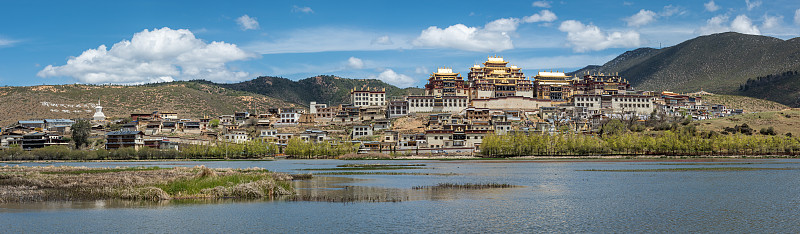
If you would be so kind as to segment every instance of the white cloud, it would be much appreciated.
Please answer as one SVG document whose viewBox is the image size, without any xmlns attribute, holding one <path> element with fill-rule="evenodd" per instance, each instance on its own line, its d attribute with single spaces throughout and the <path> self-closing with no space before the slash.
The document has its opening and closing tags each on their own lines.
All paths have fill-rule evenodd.
<svg viewBox="0 0 800 234">
<path fill-rule="evenodd" d="M 234 44 L 216 41 L 207 43 L 195 37 L 192 32 L 186 29 L 174 30 L 166 27 L 161 29 L 147 30 L 134 34 L 131 40 L 125 40 L 115 43 L 109 50 L 105 45 L 101 45 L 96 49 L 85 50 L 80 56 L 70 58 L 66 65 L 58 66 L 48 65 L 36 75 L 42 77 L 65 76 L 72 77 L 83 83 L 105 83 L 128 84 L 167 81 L 178 79 L 204 79 L 214 81 L 236 81 L 248 76 L 248 72 L 234 71 L 227 68 L 226 62 L 245 60 L 254 56 L 240 49 Z"/>
<path fill-rule="evenodd" d="M 542 0 L 543 1 L 536 1 L 532 3 L 533 8 L 534 7 L 549 8 L 551 7 L 551 3 L 550 1 L 546 1 Z"/>
<path fill-rule="evenodd" d="M 795 11 L 794 18 L 794 23 L 798 25 L 800 25 L 800 9 L 798 9 Z"/>
<path fill-rule="evenodd" d="M 393 43 L 391 39 L 388 35 L 384 35 L 374 39 L 371 42 L 371 44 L 376 45 L 392 45 Z"/>
<path fill-rule="evenodd" d="M 727 22 L 730 18 L 726 15 L 717 15 L 708 20 L 706 25 L 699 28 L 698 30 L 698 34 L 705 35 L 710 34 L 730 31 L 730 28 L 724 25 L 723 24 Z"/>
<path fill-rule="evenodd" d="M 641 9 L 638 13 L 631 16 L 627 18 L 625 18 L 625 22 L 626 20 L 628 26 L 637 27 L 645 25 L 654 22 L 656 18 L 656 13 L 652 11 Z"/>
<path fill-rule="evenodd" d="M 240 26 L 242 30 L 252 30 L 257 29 L 259 28 L 259 24 L 256 18 L 250 17 L 246 14 L 236 19 L 237 22 Z"/>
<path fill-rule="evenodd" d="M 747 16 L 743 15 L 740 15 L 735 18 L 731 24 L 731 29 L 734 31 L 747 34 L 760 35 L 761 35 L 761 33 L 757 26 L 752 24 L 752 22 Z"/>
<path fill-rule="evenodd" d="M 19 41 L 7 39 L 0 37 L 0 47 L 12 46 L 13 45 L 17 43 Z"/>
<path fill-rule="evenodd" d="M 551 11 L 544 9 L 546 10 L 542 10 L 538 13 L 534 14 L 530 16 L 523 17 L 522 21 L 526 23 L 545 22 L 552 22 L 556 20 L 557 16 Z"/>
<path fill-rule="evenodd" d="M 350 57 L 348 60 L 347 64 L 348 68 L 357 69 L 362 69 L 364 66 L 364 64 L 362 60 L 358 58 L 354 57 Z"/>
<path fill-rule="evenodd" d="M 662 11 L 658 14 L 661 16 L 668 17 L 675 15 L 683 15 L 687 13 L 687 11 L 683 8 L 679 6 L 667 5 L 665 6 L 664 6 Z"/>
<path fill-rule="evenodd" d="M 708 20 L 706 25 L 701 27 L 697 31 L 697 33 L 703 35 L 732 31 L 746 34 L 761 35 L 761 33 L 757 26 L 753 24 L 751 20 L 747 16 L 743 15 L 739 15 L 729 24 L 731 25 L 726 25 L 729 19 L 728 15 L 718 15 Z"/>
<path fill-rule="evenodd" d="M 314 13 L 314 11 L 309 7 L 308 6 L 300 7 L 296 5 L 293 5 L 291 12 L 296 13 L 298 12 L 303 13 Z"/>
<path fill-rule="evenodd" d="M 406 43 L 411 40 L 413 36 L 403 37 L 395 35 L 369 31 L 346 28 L 330 27 L 323 27 L 321 28 L 306 28 L 296 29 L 286 32 L 276 33 L 273 35 L 279 35 L 278 39 L 253 42 L 243 47 L 262 54 L 301 53 L 327 52 L 330 51 L 365 51 L 388 50 L 407 48 L 412 46 Z M 387 38 L 396 38 L 400 37 L 402 39 L 390 44 L 385 44 L 377 43 L 382 36 L 387 36 Z M 374 38 L 378 38 L 377 42 Z"/>
<path fill-rule="evenodd" d="M 638 47 L 641 43 L 639 33 L 634 31 L 622 32 L 602 32 L 597 26 L 591 25 L 585 25 L 578 21 L 572 20 L 568 20 L 561 23 L 558 30 L 568 33 L 567 38 L 568 43 L 572 46 L 574 51 L 579 52 L 586 52 L 592 50 L 596 51 L 611 48 L 619 48 Z"/>
<path fill-rule="evenodd" d="M 765 14 L 764 17 L 762 24 L 762 28 L 767 29 L 773 29 L 779 27 L 783 19 L 783 16 L 772 16 Z"/>
<path fill-rule="evenodd" d="M 396 72 L 391 69 L 384 69 L 378 76 L 373 75 L 368 78 L 373 79 L 377 79 L 385 82 L 402 88 L 411 86 L 415 83 L 414 79 L 406 75 L 396 73 Z"/>
<path fill-rule="evenodd" d="M 520 60 L 515 63 L 529 71 L 536 71 L 540 69 L 544 70 L 544 69 L 567 68 L 581 68 L 590 65 L 602 65 L 607 62 L 619 55 L 618 54 L 598 55 L 588 55 L 582 54 L 580 55 L 550 56 L 526 58 Z"/>
<path fill-rule="evenodd" d="M 426 67 L 422 66 L 418 67 L 416 67 L 415 72 L 417 74 L 428 74 L 429 72 L 429 71 Z"/>
<path fill-rule="evenodd" d="M 474 27 L 469 27 L 462 24 L 453 25 L 443 29 L 433 26 L 426 29 L 421 32 L 420 36 L 415 39 L 412 44 L 418 47 L 430 47 L 451 48 L 469 51 L 478 51 L 482 52 L 495 51 L 501 51 L 514 48 L 511 38 L 509 34 L 514 32 L 519 24 L 519 20 L 514 18 L 503 18 L 487 23 L 484 28 Z"/>
<path fill-rule="evenodd" d="M 503 18 L 492 21 L 486 24 L 484 28 L 488 31 L 499 32 L 512 32 L 516 30 L 519 24 L 519 20 L 515 18 Z"/>
<path fill-rule="evenodd" d="M 760 6 L 763 3 L 760 1 L 755 1 L 751 2 L 750 0 L 745 0 L 747 8 L 748 12 L 749 11 L 755 8 Z"/>
<path fill-rule="evenodd" d="M 715 2 L 712 0 L 707 3 L 704 4 L 705 9 L 710 12 L 714 12 L 720 9 L 720 8 L 717 4 L 716 6 Z"/>
</svg>

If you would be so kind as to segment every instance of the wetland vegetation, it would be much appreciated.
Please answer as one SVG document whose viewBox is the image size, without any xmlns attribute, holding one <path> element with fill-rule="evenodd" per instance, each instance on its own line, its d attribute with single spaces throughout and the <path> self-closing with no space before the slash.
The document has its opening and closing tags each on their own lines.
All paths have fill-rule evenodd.
<svg viewBox="0 0 800 234">
<path fill-rule="evenodd" d="M 0 166 L 0 203 L 15 202 L 118 199 L 133 200 L 163 200 L 195 198 L 259 198 L 293 194 L 294 190 L 289 182 L 293 177 L 282 173 L 273 173 L 260 168 L 240 169 L 212 169 L 202 166 L 190 168 L 184 167 L 167 168 L 149 167 L 105 168 L 72 167 L 68 166 L 24 167 L 16 166 Z"/>
</svg>

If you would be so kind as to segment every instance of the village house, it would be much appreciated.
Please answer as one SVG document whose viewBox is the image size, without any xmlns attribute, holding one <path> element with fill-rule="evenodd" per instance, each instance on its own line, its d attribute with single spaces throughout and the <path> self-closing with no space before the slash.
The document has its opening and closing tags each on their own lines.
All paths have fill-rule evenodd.
<svg viewBox="0 0 800 234">
<path fill-rule="evenodd" d="M 114 131 L 106 134 L 106 149 L 117 149 L 131 147 L 137 150 L 141 148 L 144 144 L 144 133 L 140 131 Z"/>
<path fill-rule="evenodd" d="M 235 130 L 230 130 L 222 136 L 222 140 L 227 141 L 225 142 L 238 143 L 236 144 L 244 143 L 250 141 L 250 138 L 246 130 L 243 130 L 237 129 Z"/>
<path fill-rule="evenodd" d="M 386 107 L 386 94 L 385 89 L 378 91 L 377 89 L 373 90 L 368 88 L 366 89 L 351 89 L 350 94 L 351 104 L 357 107 L 366 107 L 370 106 L 379 107 Z"/>
<path fill-rule="evenodd" d="M 358 139 L 364 137 L 371 136 L 373 135 L 373 131 L 372 126 L 368 125 L 354 125 L 352 129 L 352 133 L 351 138 L 354 139 Z"/>
</svg>

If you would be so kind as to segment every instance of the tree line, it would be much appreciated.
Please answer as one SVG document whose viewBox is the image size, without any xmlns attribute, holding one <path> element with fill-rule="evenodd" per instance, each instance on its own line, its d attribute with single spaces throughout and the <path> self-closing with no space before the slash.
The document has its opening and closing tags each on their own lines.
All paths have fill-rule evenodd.
<svg viewBox="0 0 800 234">
<path fill-rule="evenodd" d="M 659 155 L 682 156 L 717 155 L 797 155 L 800 151 L 800 139 L 789 136 L 730 134 L 719 134 L 715 132 L 698 132 L 691 128 L 680 128 L 673 130 L 668 130 L 661 132 L 632 132 L 594 135 L 570 134 L 558 134 L 554 135 L 533 133 L 527 134 L 492 135 L 485 137 L 481 145 L 481 153 L 486 156 L 493 157 L 559 155 L 579 155 L 583 156 L 616 154 L 627 155 Z"/>
</svg>

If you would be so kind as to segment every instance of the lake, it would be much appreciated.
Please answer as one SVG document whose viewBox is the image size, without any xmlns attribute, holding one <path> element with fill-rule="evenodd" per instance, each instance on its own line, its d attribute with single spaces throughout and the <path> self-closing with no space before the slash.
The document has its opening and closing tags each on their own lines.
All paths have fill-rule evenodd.
<svg viewBox="0 0 800 234">
<path fill-rule="evenodd" d="M 0 164 L 5 165 L 60 165 L 102 167 L 131 166 L 158 166 L 163 167 L 204 165 L 216 168 L 238 168 L 259 167 L 279 172 L 296 173 L 342 172 L 310 169 L 334 168 L 338 165 L 355 163 L 384 164 L 424 164 L 423 168 L 392 170 L 371 170 L 362 172 L 383 172 L 416 173 L 403 175 L 340 175 L 316 176 L 312 179 L 294 182 L 300 194 L 354 198 L 351 202 L 289 201 L 284 199 L 268 200 L 193 200 L 161 202 L 105 201 L 81 202 L 52 202 L 17 204 L 0 204 L 0 227 L 7 233 L 60 232 L 134 232 L 138 233 L 167 232 L 301 233 L 448 232 L 500 232 L 509 233 L 532 232 L 758 232 L 783 233 L 800 231 L 800 159 L 739 160 L 716 162 L 631 161 L 618 160 L 596 161 L 513 161 L 506 160 L 466 161 L 405 160 L 381 161 L 308 160 L 177 162 L 93 162 Z M 507 183 L 520 187 L 474 190 L 413 190 L 413 186 L 431 186 L 440 183 Z M 730 170 L 632 171 L 585 171 L 590 170 L 632 170 L 674 168 L 737 168 Z M 384 202 L 387 198 L 398 202 Z"/>
</svg>

